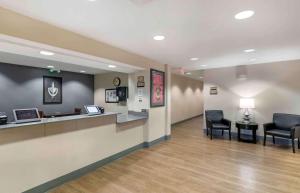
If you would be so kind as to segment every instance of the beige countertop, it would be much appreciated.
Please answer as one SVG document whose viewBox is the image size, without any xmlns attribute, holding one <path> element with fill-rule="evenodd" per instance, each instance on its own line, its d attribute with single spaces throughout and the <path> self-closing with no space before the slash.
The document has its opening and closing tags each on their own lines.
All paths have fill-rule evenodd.
<svg viewBox="0 0 300 193">
<path fill-rule="evenodd" d="M 115 115 L 117 116 L 117 122 L 115 123 L 124 123 L 139 120 L 148 119 L 148 113 L 144 112 L 134 112 L 130 111 L 127 113 L 123 114 L 115 112 L 107 112 L 103 114 L 97 115 L 90 115 L 86 114 L 70 116 L 61 117 L 49 118 L 45 118 L 41 119 L 41 121 L 36 122 L 22 123 L 18 124 L 14 123 L 9 123 L 4 125 L 0 125 L 0 130 L 5 129 L 20 127 L 27 126 L 35 125 L 52 123 L 59 122 L 75 120 L 82 119 L 87 119 L 93 117 L 93 118 L 98 117 L 102 117 L 106 116 Z"/>
</svg>

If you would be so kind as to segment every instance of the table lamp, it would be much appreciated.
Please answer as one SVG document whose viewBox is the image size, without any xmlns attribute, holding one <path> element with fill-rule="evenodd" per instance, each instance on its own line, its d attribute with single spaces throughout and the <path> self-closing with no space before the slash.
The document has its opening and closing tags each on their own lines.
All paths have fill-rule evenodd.
<svg viewBox="0 0 300 193">
<path fill-rule="evenodd" d="M 241 99 L 240 100 L 240 107 L 241 109 L 245 109 L 244 113 L 244 117 L 243 118 L 244 122 L 250 122 L 250 114 L 249 109 L 254 109 L 255 107 L 255 103 L 254 99 L 250 98 L 243 98 Z"/>
</svg>

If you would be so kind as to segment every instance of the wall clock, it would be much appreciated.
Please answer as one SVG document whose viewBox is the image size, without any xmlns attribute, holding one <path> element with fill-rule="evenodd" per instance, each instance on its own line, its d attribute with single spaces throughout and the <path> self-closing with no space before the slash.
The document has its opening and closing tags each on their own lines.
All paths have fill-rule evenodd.
<svg viewBox="0 0 300 193">
<path fill-rule="evenodd" d="M 115 77 L 113 80 L 113 85 L 117 87 L 121 85 L 121 79 L 119 77 Z"/>
</svg>

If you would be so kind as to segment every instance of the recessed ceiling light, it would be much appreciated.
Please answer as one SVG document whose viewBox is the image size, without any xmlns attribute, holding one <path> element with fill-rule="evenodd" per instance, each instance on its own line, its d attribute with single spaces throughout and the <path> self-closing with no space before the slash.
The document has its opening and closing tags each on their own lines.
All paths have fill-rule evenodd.
<svg viewBox="0 0 300 193">
<path fill-rule="evenodd" d="M 155 40 L 160 41 L 165 39 L 165 36 L 161 35 L 157 35 L 152 38 Z"/>
<path fill-rule="evenodd" d="M 114 65 L 108 65 L 109 68 L 116 68 L 116 66 Z"/>
<path fill-rule="evenodd" d="M 93 2 L 97 1 L 95 0 L 89 0 L 87 1 Z"/>
<path fill-rule="evenodd" d="M 208 65 L 201 65 L 201 67 L 206 67 Z"/>
<path fill-rule="evenodd" d="M 184 74 L 188 75 L 191 75 L 191 72 L 187 72 Z"/>
<path fill-rule="evenodd" d="M 248 49 L 243 51 L 246 53 L 249 53 L 257 51 L 254 49 Z"/>
<path fill-rule="evenodd" d="M 80 73 L 85 73 L 87 71 L 81 70 Z"/>
<path fill-rule="evenodd" d="M 199 58 L 190 58 L 191 61 L 195 61 L 199 60 Z"/>
<path fill-rule="evenodd" d="M 243 11 L 235 15 L 235 19 L 240 20 L 246 19 L 251 17 L 256 13 L 254 11 L 250 10 L 245 10 L 247 11 Z"/>
<path fill-rule="evenodd" d="M 49 51 L 45 51 L 43 50 L 39 52 L 41 53 L 40 54 L 48 56 L 50 56 L 54 55 L 54 53 Z"/>
<path fill-rule="evenodd" d="M 54 68 L 54 66 L 50 65 L 48 66 L 46 67 L 48 68 Z"/>
</svg>

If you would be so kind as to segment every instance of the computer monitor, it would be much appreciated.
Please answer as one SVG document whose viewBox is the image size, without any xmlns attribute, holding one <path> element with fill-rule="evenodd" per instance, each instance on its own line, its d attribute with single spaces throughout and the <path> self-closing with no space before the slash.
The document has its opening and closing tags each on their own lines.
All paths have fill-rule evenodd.
<svg viewBox="0 0 300 193">
<path fill-rule="evenodd" d="M 94 105 L 86 105 L 84 106 L 86 110 L 86 111 L 88 114 L 89 115 L 96 115 L 101 114 L 101 112 L 98 106 Z"/>
<path fill-rule="evenodd" d="M 14 109 L 13 112 L 16 124 L 17 123 L 23 123 L 32 122 L 36 122 L 41 120 L 39 115 L 38 110 L 37 108 L 32 108 L 28 109 Z"/>
</svg>

